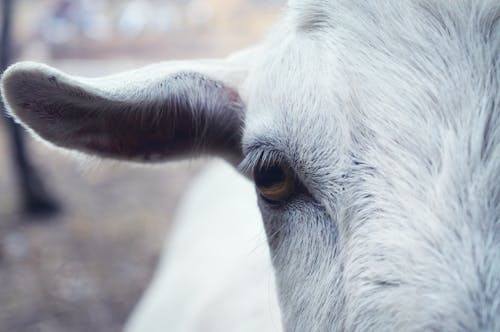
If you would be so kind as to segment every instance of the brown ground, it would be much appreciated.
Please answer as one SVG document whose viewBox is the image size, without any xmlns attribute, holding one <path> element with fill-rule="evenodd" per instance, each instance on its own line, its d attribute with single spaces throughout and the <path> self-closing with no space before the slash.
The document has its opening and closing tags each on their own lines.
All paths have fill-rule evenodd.
<svg viewBox="0 0 500 332">
<path fill-rule="evenodd" d="M 90 166 L 83 167 L 59 152 L 51 151 L 39 144 L 33 144 L 33 154 L 40 169 L 63 205 L 64 210 L 59 216 L 42 219 L 28 218 L 18 213 L 11 172 L 6 172 L 11 166 L 6 158 L 0 158 L 0 275 L 0 331 L 51 331 L 118 331 L 149 281 L 178 200 L 192 175 L 200 168 L 199 164 L 185 164 L 156 169 L 105 165 L 96 170 L 88 170 Z M 0 156 L 6 156 L 5 146 L 1 145 Z"/>
</svg>

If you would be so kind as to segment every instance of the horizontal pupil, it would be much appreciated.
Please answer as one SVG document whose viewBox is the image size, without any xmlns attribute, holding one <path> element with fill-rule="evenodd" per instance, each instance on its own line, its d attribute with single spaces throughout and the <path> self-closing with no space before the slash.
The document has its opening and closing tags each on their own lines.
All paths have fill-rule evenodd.
<svg viewBox="0 0 500 332">
<path fill-rule="evenodd" d="M 283 170 L 280 166 L 270 166 L 270 167 L 258 169 L 255 173 L 255 181 L 258 186 L 265 187 L 270 187 L 277 184 L 284 182 L 286 180 L 286 176 Z"/>
</svg>

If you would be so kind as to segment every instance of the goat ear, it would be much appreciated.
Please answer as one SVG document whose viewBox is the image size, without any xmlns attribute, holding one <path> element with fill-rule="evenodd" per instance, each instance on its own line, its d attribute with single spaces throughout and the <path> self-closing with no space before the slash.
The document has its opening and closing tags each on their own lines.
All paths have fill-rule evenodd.
<svg viewBox="0 0 500 332">
<path fill-rule="evenodd" d="M 244 107 L 236 87 L 246 71 L 241 68 L 234 70 L 226 67 L 224 62 L 210 61 L 195 62 L 168 62 L 108 77 L 93 79 L 71 76 L 45 65 L 26 62 L 13 65 L 4 74 L 2 80 L 2 92 L 8 109 L 15 118 L 37 136 L 59 147 L 78 150 L 89 154 L 116 159 L 142 161 L 160 161 L 202 153 L 216 154 L 237 162 L 241 154 L 240 148 L 244 114 Z"/>
</svg>

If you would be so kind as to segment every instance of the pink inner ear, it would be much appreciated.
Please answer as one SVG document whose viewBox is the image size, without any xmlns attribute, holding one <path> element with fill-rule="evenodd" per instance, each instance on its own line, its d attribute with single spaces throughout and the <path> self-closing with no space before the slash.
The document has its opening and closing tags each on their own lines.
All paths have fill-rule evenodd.
<svg viewBox="0 0 500 332">
<path fill-rule="evenodd" d="M 204 152 L 239 158 L 241 153 L 240 144 L 244 109 L 237 92 L 219 82 L 197 73 L 183 72 L 161 78 L 158 82 L 149 82 L 149 86 L 140 85 L 135 89 L 131 89 L 133 82 L 119 81 L 113 87 L 123 85 L 124 91 L 133 91 L 135 100 L 128 96 L 122 101 L 116 99 L 121 93 L 113 92 L 108 94 L 104 88 L 82 83 L 66 75 L 52 69 L 38 68 L 29 70 L 25 68 L 11 70 L 3 81 L 7 101 L 13 114 L 41 137 L 60 147 L 79 150 L 90 154 L 117 159 L 127 159 L 148 161 L 155 160 L 166 160 Z"/>
</svg>

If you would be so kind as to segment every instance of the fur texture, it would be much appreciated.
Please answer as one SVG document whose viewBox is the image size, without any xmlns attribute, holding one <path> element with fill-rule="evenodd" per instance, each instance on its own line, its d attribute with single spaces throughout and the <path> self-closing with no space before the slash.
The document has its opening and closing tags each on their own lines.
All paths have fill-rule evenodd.
<svg viewBox="0 0 500 332">
<path fill-rule="evenodd" d="M 308 197 L 298 196 L 283 209 L 274 209 L 262 201 L 260 205 L 272 248 L 285 326 L 290 331 L 381 331 L 495 331 L 500 329 L 500 274 L 499 173 L 500 167 L 499 124 L 499 26 L 500 4 L 496 1 L 403 1 L 298 1 L 290 3 L 291 11 L 270 42 L 276 45 L 247 82 L 249 95 L 244 147 L 246 155 L 268 149 L 286 156 L 310 193 Z"/>
<path fill-rule="evenodd" d="M 289 2 L 287 13 L 262 47 L 235 62 L 246 67 L 245 77 L 233 84 L 246 108 L 242 141 L 243 169 L 251 170 L 261 156 L 288 161 L 305 190 L 292 196 L 287 203 L 278 207 L 259 201 L 275 270 L 284 328 L 291 331 L 500 331 L 500 111 L 499 107 L 500 39 L 500 3 L 496 0 L 452 0 L 322 1 L 295 0 Z M 19 114 L 18 104 L 26 95 L 8 99 L 17 91 L 8 91 L 9 79 L 4 77 L 4 92 L 14 114 Z M 224 62 L 230 72 L 235 67 L 233 62 Z M 26 124 L 33 129 L 42 118 Z M 216 78 L 226 85 L 227 75 Z"/>
<path fill-rule="evenodd" d="M 17 64 L 8 69 L 3 77 L 3 93 L 9 107 L 21 122 L 30 124 L 32 133 L 62 148 L 79 150 L 92 155 L 123 160 L 133 160 L 141 162 L 163 161 L 195 154 L 209 153 L 222 155 L 231 161 L 240 158 L 241 125 L 244 114 L 244 109 L 237 91 L 217 80 L 219 75 L 229 81 L 223 70 L 218 69 L 218 64 L 215 60 L 208 65 L 202 61 L 186 62 L 159 64 L 109 77 L 94 79 L 74 77 L 44 65 L 27 62 Z"/>
</svg>

